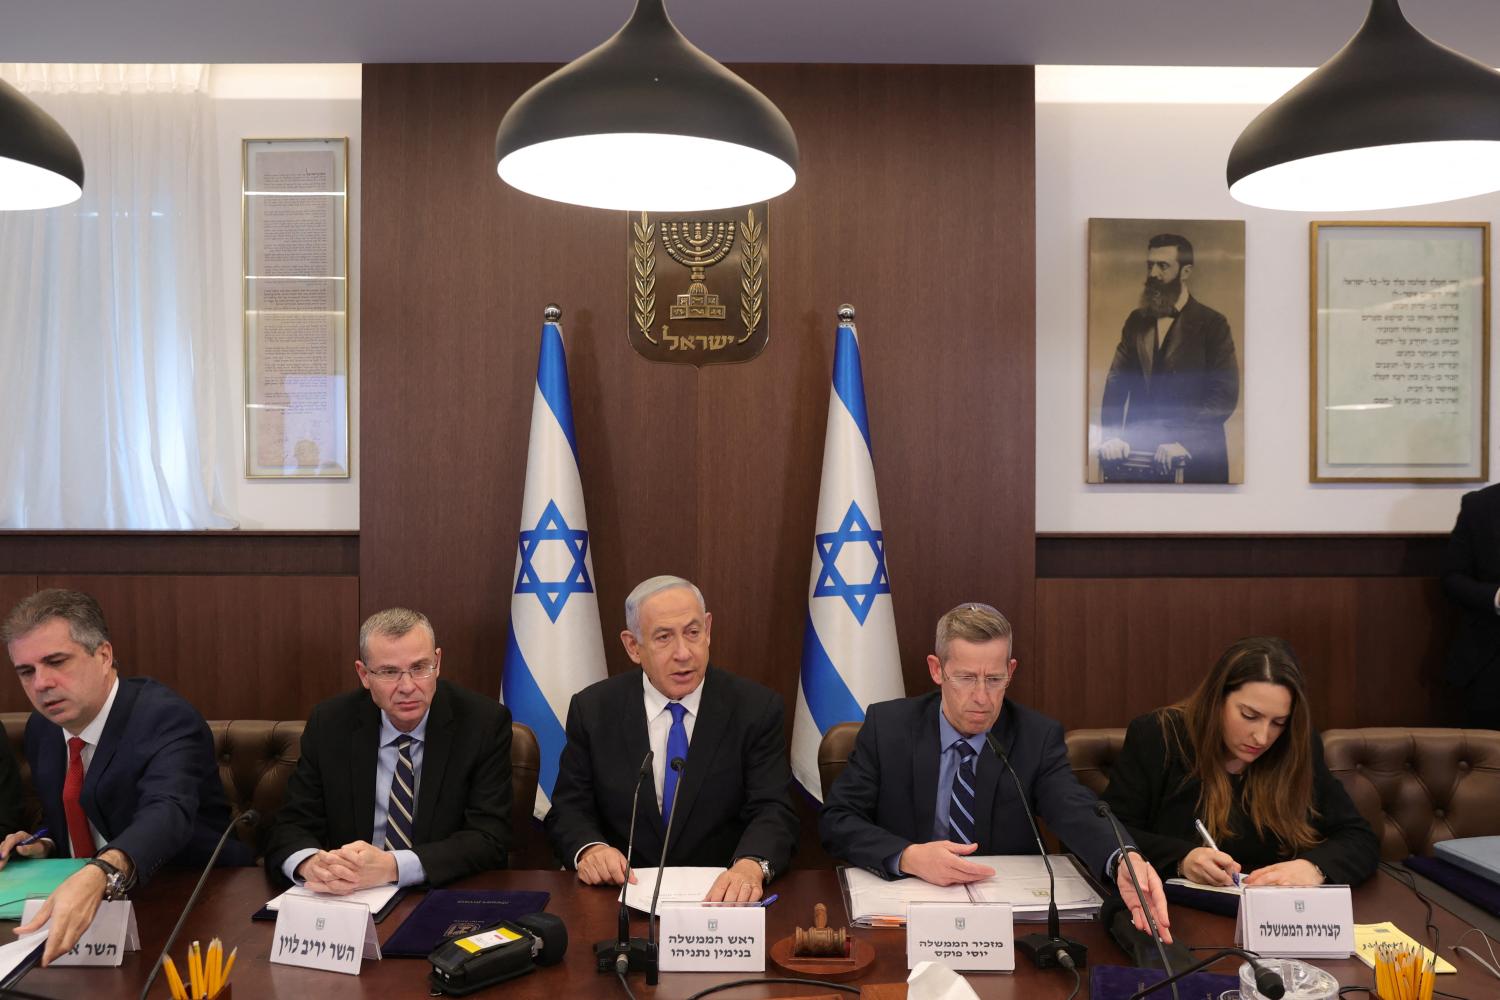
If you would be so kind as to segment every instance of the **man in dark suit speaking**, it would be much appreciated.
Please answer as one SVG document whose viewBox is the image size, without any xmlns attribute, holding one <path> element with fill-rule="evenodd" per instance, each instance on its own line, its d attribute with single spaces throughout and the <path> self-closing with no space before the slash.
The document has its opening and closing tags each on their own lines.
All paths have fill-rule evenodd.
<svg viewBox="0 0 1500 1000">
<path fill-rule="evenodd" d="M 310 715 L 301 742 L 301 753 L 268 843 L 266 870 L 319 891 L 342 894 L 374 885 L 440 885 L 468 875 L 505 866 L 511 833 L 511 715 L 503 705 L 440 679 L 441 652 L 427 616 L 403 607 L 373 614 L 361 627 L 356 671 L 363 689 L 341 694 L 318 705 Z"/>
<path fill-rule="evenodd" d="M 995 874 L 989 867 L 967 860 L 965 855 L 1034 855 L 1037 847 L 1026 812 L 1039 813 L 1058 837 L 1099 877 L 1116 881 L 1138 929 L 1148 927 L 1108 822 L 1095 814 L 1096 796 L 1080 784 L 1072 774 L 1060 724 L 1003 697 L 1018 665 L 1010 655 L 1012 634 L 1009 622 L 993 607 L 965 603 L 945 614 L 938 623 L 934 655 L 928 657 L 929 672 L 940 690 L 921 696 L 871 705 L 844 770 L 827 794 L 820 819 L 821 841 L 829 853 L 890 879 L 910 875 L 940 886 L 975 882 Z M 1131 862 L 1165 940 L 1171 939 L 1161 880 L 1148 863 L 1131 853 Z M 992 733 L 1014 768 L 1027 795 L 1023 801 L 1002 762 L 988 748 L 985 733 Z"/>
<path fill-rule="evenodd" d="M 0 865 L 14 852 L 27 857 L 59 856 L 89 859 L 89 864 L 63 881 L 30 923 L 16 929 L 28 934 L 52 919 L 42 963 L 46 964 L 71 949 L 91 923 L 101 901 L 123 898 L 168 862 L 197 866 L 205 865 L 231 816 L 219 775 L 210 730 L 198 711 L 167 687 L 145 677 L 119 677 L 103 612 L 92 596 L 74 591 L 49 589 L 22 600 L 11 610 L 0 630 L 20 682 L 35 710 L 26 724 L 25 751 L 50 837 L 22 846 L 30 835 L 22 830 L 0 842 Z M 251 864 L 249 846 L 231 837 L 220 857 L 220 864 Z"/>
<path fill-rule="evenodd" d="M 712 618 L 697 587 L 680 577 L 660 576 L 644 581 L 627 597 L 622 642 L 630 658 L 642 667 L 591 685 L 573 697 L 566 720 L 567 739 L 545 826 L 557 857 L 587 884 L 621 884 L 626 878 L 625 858 L 633 800 L 640 795 L 632 863 L 644 867 L 661 865 L 665 823 L 676 805 L 666 865 L 724 867 L 706 897 L 710 901 L 760 900 L 765 884 L 787 867 L 799 827 L 788 797 L 790 774 L 784 738 L 784 708 L 779 697 L 762 686 L 708 665 Z M 639 769 L 649 748 L 654 753 L 650 788 L 642 789 Z M 685 761 L 680 773 L 671 766 L 676 758 Z"/>
<path fill-rule="evenodd" d="M 1442 583 L 1445 593 L 1461 608 L 1462 618 L 1449 647 L 1444 678 L 1455 700 L 1464 705 L 1460 724 L 1469 728 L 1500 729 L 1500 484 L 1465 494 L 1444 555 Z"/>
<path fill-rule="evenodd" d="M 1224 423 L 1236 409 L 1239 393 L 1238 361 L 1228 322 L 1223 315 L 1189 295 L 1188 282 L 1194 267 L 1193 245 L 1181 235 L 1159 234 L 1148 240 L 1147 276 L 1139 307 L 1127 317 L 1105 382 L 1099 422 L 1106 438 L 1099 447 L 1100 463 L 1118 462 L 1134 451 L 1151 452 L 1156 473 L 1166 476 L 1182 465 L 1185 483 L 1226 483 L 1230 480 Z"/>
</svg>

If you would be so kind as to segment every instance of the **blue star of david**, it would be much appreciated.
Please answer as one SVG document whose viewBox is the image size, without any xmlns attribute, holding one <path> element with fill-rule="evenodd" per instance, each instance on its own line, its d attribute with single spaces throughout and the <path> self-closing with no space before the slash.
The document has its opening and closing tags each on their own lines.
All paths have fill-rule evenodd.
<svg viewBox="0 0 1500 1000">
<path fill-rule="evenodd" d="M 535 594 L 551 620 L 556 622 L 571 594 L 594 592 L 585 560 L 588 546 L 588 531 L 570 528 L 554 502 L 550 500 L 534 529 L 523 529 L 520 533 L 519 544 L 520 566 L 515 587 L 515 594 Z M 572 565 L 562 581 L 541 581 L 532 561 L 538 547 L 544 541 L 560 541 L 566 544 L 573 557 Z"/>
<path fill-rule="evenodd" d="M 843 599 L 862 626 L 877 596 L 890 593 L 883 541 L 883 531 L 874 530 L 856 502 L 852 502 L 837 531 L 815 534 L 815 548 L 822 562 L 822 567 L 813 592 L 813 597 L 838 597 Z M 837 561 L 844 544 L 868 544 L 877 561 L 869 583 L 847 583 L 838 567 Z"/>
</svg>

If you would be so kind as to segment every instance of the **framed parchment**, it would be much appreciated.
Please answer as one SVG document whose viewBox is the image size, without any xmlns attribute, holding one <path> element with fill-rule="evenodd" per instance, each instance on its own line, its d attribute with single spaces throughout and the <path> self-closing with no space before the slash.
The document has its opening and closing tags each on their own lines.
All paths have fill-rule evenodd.
<svg viewBox="0 0 1500 1000">
<path fill-rule="evenodd" d="M 346 478 L 350 475 L 348 356 L 348 139 L 245 139 L 242 144 L 243 297 L 245 360 L 245 449 L 247 478 Z"/>
<path fill-rule="evenodd" d="M 1311 278 L 1310 479 L 1314 482 L 1481 482 L 1488 479 L 1489 223 L 1314 222 L 1310 224 Z"/>
</svg>

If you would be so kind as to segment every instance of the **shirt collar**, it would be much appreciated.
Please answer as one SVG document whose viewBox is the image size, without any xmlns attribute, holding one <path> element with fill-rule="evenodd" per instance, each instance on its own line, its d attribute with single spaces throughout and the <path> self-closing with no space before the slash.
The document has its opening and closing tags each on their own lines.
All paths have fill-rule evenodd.
<svg viewBox="0 0 1500 1000">
<path fill-rule="evenodd" d="M 940 753 L 945 752 L 958 740 L 962 739 L 969 743 L 976 753 L 980 753 L 985 743 L 985 733 L 981 732 L 972 736 L 965 736 L 955 729 L 946 718 L 942 711 L 941 704 L 939 706 Z"/>
<path fill-rule="evenodd" d="M 666 709 L 669 699 L 654 686 L 643 670 L 642 674 L 646 717 L 648 722 Z M 696 717 L 706 677 L 705 673 L 705 677 L 694 690 L 679 700 L 690 715 Z"/>
<path fill-rule="evenodd" d="M 114 680 L 108 696 L 100 711 L 95 717 L 78 735 L 88 746 L 96 747 L 100 741 L 119 688 L 119 679 L 118 673 Z"/>
<path fill-rule="evenodd" d="M 410 732 L 404 733 L 394 726 L 384 711 L 380 712 L 381 725 L 380 730 L 379 745 L 383 747 L 395 742 L 399 737 L 406 735 L 419 742 L 425 742 L 425 729 L 430 715 L 431 705 L 421 718 L 418 723 Z"/>
</svg>

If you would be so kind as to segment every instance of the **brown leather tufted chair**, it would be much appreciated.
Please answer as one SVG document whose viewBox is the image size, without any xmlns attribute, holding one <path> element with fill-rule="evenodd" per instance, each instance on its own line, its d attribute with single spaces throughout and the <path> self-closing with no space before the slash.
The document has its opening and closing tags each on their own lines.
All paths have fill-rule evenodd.
<svg viewBox="0 0 1500 1000">
<path fill-rule="evenodd" d="M 1433 844 L 1444 839 L 1500 834 L 1500 731 L 1434 728 L 1369 728 L 1325 731 L 1323 736 L 1326 764 L 1343 783 L 1361 813 L 1379 837 L 1383 860 L 1398 860 L 1413 854 L 1430 856 Z"/>
<path fill-rule="evenodd" d="M 300 741 L 305 725 L 305 721 L 218 720 L 209 722 L 224 790 L 234 817 L 253 807 L 259 814 L 255 824 L 237 828 L 237 835 L 253 848 L 258 856 L 262 853 L 266 838 L 283 801 L 287 783 L 300 757 Z"/>
<path fill-rule="evenodd" d="M 31 780 L 31 767 L 24 754 L 24 731 L 31 712 L 9 712 L 0 714 L 0 724 L 3 724 L 6 736 L 9 740 L 17 763 L 22 783 L 22 817 L 27 829 L 33 831 L 40 827 L 42 814 L 40 803 Z"/>
<path fill-rule="evenodd" d="M 818 754 L 818 764 L 822 791 L 825 799 L 834 782 L 843 771 L 862 725 L 859 721 L 836 724 L 821 739 Z"/>
<path fill-rule="evenodd" d="M 522 723 L 513 722 L 511 756 L 513 801 L 512 814 L 512 845 L 510 853 L 510 867 L 514 868 L 522 866 L 553 867 L 550 854 L 533 818 L 540 764 L 540 751 L 538 742 L 532 730 Z"/>
<path fill-rule="evenodd" d="M 1079 781 L 1095 793 L 1102 795 L 1109 782 L 1111 770 L 1123 747 L 1126 732 L 1124 728 L 1075 729 L 1064 734 L 1068 755 L 1073 772 Z"/>
</svg>

